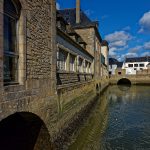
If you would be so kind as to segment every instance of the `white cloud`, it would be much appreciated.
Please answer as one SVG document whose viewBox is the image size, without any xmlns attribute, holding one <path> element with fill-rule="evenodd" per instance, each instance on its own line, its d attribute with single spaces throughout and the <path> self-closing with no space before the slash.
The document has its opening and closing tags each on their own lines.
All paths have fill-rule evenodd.
<svg viewBox="0 0 150 150">
<path fill-rule="evenodd" d="M 126 46 L 126 41 L 120 40 L 119 41 L 115 41 L 109 44 L 111 45 L 108 46 L 113 47 L 119 47 Z"/>
<path fill-rule="evenodd" d="M 56 5 L 56 9 L 59 10 L 60 10 L 60 5 L 57 1 Z"/>
<path fill-rule="evenodd" d="M 134 47 L 129 49 L 130 54 L 131 53 L 135 53 L 142 49 L 143 47 L 144 46 L 139 46 L 141 45 Z"/>
<path fill-rule="evenodd" d="M 150 40 L 148 43 L 147 41 L 144 45 L 144 49 L 146 50 L 150 50 Z"/>
<path fill-rule="evenodd" d="M 130 40 L 132 37 L 130 34 L 124 31 L 115 31 L 115 32 L 110 34 L 106 36 L 105 37 L 106 40 L 110 42 L 123 41 L 123 40 L 126 41 Z"/>
<path fill-rule="evenodd" d="M 142 56 L 150 56 L 150 52 L 145 52 L 140 55 Z"/>
<path fill-rule="evenodd" d="M 137 57 L 138 56 L 137 53 L 128 53 L 123 56 L 129 58 L 132 57 Z"/>
<path fill-rule="evenodd" d="M 128 47 L 128 41 L 132 39 L 132 36 L 128 33 L 124 31 L 115 31 L 115 32 L 105 36 L 105 38 L 109 43 L 110 51 L 109 49 L 109 54 L 111 57 L 115 55 L 115 57 L 117 57 L 119 56 L 116 56 L 117 52 L 117 51 L 121 51 L 127 49 Z"/>
<path fill-rule="evenodd" d="M 115 47 L 117 49 L 124 47 L 126 47 L 128 45 L 127 42 L 132 39 L 132 36 L 128 33 L 124 31 L 115 31 L 115 32 L 105 36 L 105 38 L 109 43 L 110 48 L 113 47 Z"/>
<path fill-rule="evenodd" d="M 140 31 L 139 29 L 139 33 L 150 32 L 150 11 L 148 12 L 146 12 L 140 20 L 139 23 L 141 26 Z"/>
</svg>

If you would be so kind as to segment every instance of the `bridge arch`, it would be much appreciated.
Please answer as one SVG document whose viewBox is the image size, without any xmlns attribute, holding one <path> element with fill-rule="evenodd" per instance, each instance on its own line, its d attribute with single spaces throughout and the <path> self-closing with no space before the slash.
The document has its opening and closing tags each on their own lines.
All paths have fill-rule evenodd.
<svg viewBox="0 0 150 150">
<path fill-rule="evenodd" d="M 0 144 L 2 149 L 16 149 L 20 150 L 45 149 L 52 149 L 52 146 L 50 140 L 50 136 L 45 124 L 38 116 L 32 113 L 28 112 L 18 112 L 16 113 L 11 115 L 4 119 L 0 122 Z"/>
<path fill-rule="evenodd" d="M 117 85 L 131 85 L 132 84 L 130 80 L 127 78 L 122 78 L 118 80 Z"/>
</svg>

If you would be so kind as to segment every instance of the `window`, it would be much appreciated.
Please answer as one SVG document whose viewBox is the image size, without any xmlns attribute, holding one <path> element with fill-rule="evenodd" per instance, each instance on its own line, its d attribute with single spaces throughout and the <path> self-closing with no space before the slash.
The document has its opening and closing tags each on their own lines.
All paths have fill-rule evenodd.
<svg viewBox="0 0 150 150">
<path fill-rule="evenodd" d="M 79 72 L 83 72 L 83 59 L 79 58 Z"/>
<path fill-rule="evenodd" d="M 68 56 L 67 52 L 63 51 L 64 50 L 59 50 L 59 52 L 57 54 L 57 69 L 63 71 L 67 70 L 66 69 L 66 66 L 67 54 Z"/>
<path fill-rule="evenodd" d="M 88 73 L 88 63 L 89 62 L 85 61 L 85 73 Z"/>
<path fill-rule="evenodd" d="M 144 64 L 140 64 L 140 67 L 144 67 Z"/>
<path fill-rule="evenodd" d="M 74 72 L 75 70 L 75 56 L 74 56 L 70 54 L 70 71 Z"/>
<path fill-rule="evenodd" d="M 91 73 L 91 63 L 89 63 L 89 69 L 88 73 Z"/>
<path fill-rule="evenodd" d="M 138 64 L 134 64 L 134 67 L 138 67 Z"/>
<path fill-rule="evenodd" d="M 133 64 L 128 64 L 128 67 L 133 67 Z"/>
<path fill-rule="evenodd" d="M 4 3 L 4 38 L 4 65 L 4 80 L 5 84 L 8 82 L 17 82 L 18 80 L 18 58 L 19 58 L 17 46 L 17 24 L 20 14 L 20 10 L 21 6 L 15 3 L 14 0 L 5 0 Z"/>
</svg>

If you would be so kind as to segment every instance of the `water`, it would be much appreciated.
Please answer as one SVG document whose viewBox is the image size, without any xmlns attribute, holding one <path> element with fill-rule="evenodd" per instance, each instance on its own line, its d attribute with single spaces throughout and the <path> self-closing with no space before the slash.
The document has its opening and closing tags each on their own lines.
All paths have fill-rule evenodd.
<svg viewBox="0 0 150 150">
<path fill-rule="evenodd" d="M 73 135 L 71 143 L 68 150 L 150 150 L 150 86 L 133 86 L 129 87 L 119 86 L 110 86 L 104 94 L 100 97 L 98 102 L 95 108 L 92 112 L 82 128 L 81 128 Z"/>
</svg>

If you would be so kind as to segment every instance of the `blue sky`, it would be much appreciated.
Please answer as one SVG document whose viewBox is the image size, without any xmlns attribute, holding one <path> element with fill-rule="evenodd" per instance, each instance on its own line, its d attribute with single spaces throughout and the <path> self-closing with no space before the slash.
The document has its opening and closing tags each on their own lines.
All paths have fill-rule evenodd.
<svg viewBox="0 0 150 150">
<path fill-rule="evenodd" d="M 93 20 L 98 20 L 99 22 L 99 30 L 101 35 L 103 39 L 106 39 L 109 43 L 110 49 L 109 53 L 110 57 L 112 57 L 116 58 L 121 61 L 122 60 L 126 57 L 134 57 L 150 55 L 150 0 L 81 0 L 81 9 L 86 12 L 87 15 Z M 57 0 L 57 5 L 60 9 L 69 8 L 74 8 L 76 3 L 76 0 Z"/>
</svg>

